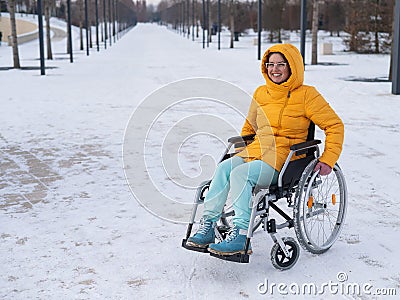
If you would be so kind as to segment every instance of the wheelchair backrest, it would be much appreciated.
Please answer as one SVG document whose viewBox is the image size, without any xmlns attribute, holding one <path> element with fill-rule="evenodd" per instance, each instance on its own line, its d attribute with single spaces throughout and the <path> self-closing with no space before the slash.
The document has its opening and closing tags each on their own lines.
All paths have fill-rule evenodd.
<svg viewBox="0 0 400 300">
<path fill-rule="evenodd" d="M 295 160 L 290 162 L 283 176 L 282 183 L 283 181 L 283 188 L 291 188 L 296 185 L 297 185 L 303 172 L 306 167 L 315 157 L 315 148 L 311 148 L 306 150 L 297 152 L 297 155 L 306 154 L 306 157 Z M 311 121 L 308 129 L 308 133 L 306 141 L 310 141 L 314 140 L 315 132 L 315 124 Z"/>
<path fill-rule="evenodd" d="M 289 188 L 289 189 L 298 184 L 298 183 L 303 172 L 306 167 L 315 157 L 314 155 L 308 155 L 306 157 L 291 161 L 288 166 L 283 176 L 283 188 Z"/>
</svg>

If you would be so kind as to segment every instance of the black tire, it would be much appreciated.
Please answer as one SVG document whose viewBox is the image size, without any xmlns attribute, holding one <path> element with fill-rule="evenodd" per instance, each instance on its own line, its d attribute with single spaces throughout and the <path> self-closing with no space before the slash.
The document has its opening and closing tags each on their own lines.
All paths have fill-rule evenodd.
<svg viewBox="0 0 400 300">
<path fill-rule="evenodd" d="M 292 268 L 296 263 L 299 257 L 300 251 L 300 247 L 296 241 L 296 240 L 290 237 L 282 237 L 283 242 L 287 248 L 290 255 L 289 257 L 285 257 L 285 255 L 279 244 L 275 243 L 271 250 L 271 257 L 272 265 L 276 268 L 280 270 L 286 270 Z"/>
<path fill-rule="evenodd" d="M 301 246 L 308 251 L 314 254 L 320 254 L 326 252 L 333 244 L 339 236 L 344 224 L 347 206 L 347 190 L 344 176 L 337 163 L 330 174 L 326 176 L 321 176 L 312 172 L 318 160 L 313 160 L 305 169 L 299 182 L 296 192 L 294 210 L 294 226 L 297 238 Z"/>
</svg>

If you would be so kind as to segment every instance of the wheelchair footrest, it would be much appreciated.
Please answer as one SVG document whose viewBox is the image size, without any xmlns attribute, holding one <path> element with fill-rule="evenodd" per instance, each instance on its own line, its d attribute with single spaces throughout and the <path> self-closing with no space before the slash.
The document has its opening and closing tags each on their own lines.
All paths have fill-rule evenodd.
<svg viewBox="0 0 400 300">
<path fill-rule="evenodd" d="M 249 263 L 249 255 L 247 254 L 239 254 L 241 253 L 230 255 L 221 255 L 213 253 L 210 252 L 210 255 L 217 258 L 224 260 L 240 263 Z"/>
<path fill-rule="evenodd" d="M 199 252 L 205 253 L 209 253 L 209 250 L 208 252 L 207 247 L 203 248 L 191 246 L 186 244 L 187 240 L 185 239 L 183 239 L 182 242 L 182 247 L 189 250 Z"/>
</svg>

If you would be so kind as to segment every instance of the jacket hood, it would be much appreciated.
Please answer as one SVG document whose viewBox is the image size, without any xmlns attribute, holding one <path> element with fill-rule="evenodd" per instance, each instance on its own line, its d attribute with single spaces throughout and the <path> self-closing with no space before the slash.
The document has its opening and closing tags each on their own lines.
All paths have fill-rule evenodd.
<svg viewBox="0 0 400 300">
<path fill-rule="evenodd" d="M 304 80 L 304 70 L 303 59 L 298 49 L 294 45 L 290 44 L 276 44 L 268 49 L 264 54 L 262 59 L 261 66 L 261 70 L 264 77 L 266 81 L 267 89 L 282 89 L 291 91 L 302 85 Z M 275 83 L 268 77 L 267 70 L 264 64 L 267 62 L 268 56 L 270 52 L 278 52 L 284 55 L 289 64 L 291 70 L 291 74 L 287 81 L 280 84 Z"/>
</svg>

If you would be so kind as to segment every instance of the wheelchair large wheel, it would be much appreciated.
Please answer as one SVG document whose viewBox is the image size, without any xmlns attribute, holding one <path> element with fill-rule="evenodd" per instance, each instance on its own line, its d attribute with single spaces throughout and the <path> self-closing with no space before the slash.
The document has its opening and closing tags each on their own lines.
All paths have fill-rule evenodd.
<svg viewBox="0 0 400 300">
<path fill-rule="evenodd" d="M 326 176 L 321 176 L 316 172 L 312 172 L 318 160 L 314 160 L 305 169 L 299 182 L 295 197 L 294 218 L 294 225 L 296 234 L 299 242 L 303 248 L 312 253 L 319 254 L 326 252 L 331 247 L 338 237 L 344 224 L 347 205 L 347 190 L 344 176 L 337 164 L 334 167 L 332 172 Z"/>
</svg>

